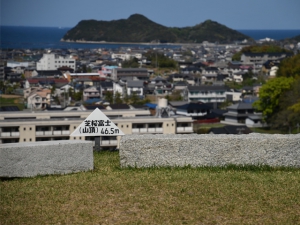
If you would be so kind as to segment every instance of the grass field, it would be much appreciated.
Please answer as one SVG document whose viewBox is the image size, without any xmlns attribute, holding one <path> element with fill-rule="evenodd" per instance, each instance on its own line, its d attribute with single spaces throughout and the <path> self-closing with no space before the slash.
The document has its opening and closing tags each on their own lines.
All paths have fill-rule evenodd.
<svg viewBox="0 0 300 225">
<path fill-rule="evenodd" d="M 153 224 L 300 224 L 300 169 L 284 168 L 256 167 L 201 168 L 157 168 L 141 169 L 131 168 L 121 169 L 119 165 L 119 157 L 118 152 L 95 153 L 95 167 L 94 171 L 65 175 L 40 176 L 32 178 L 4 179 L 0 180 L 0 224 Z"/>
</svg>

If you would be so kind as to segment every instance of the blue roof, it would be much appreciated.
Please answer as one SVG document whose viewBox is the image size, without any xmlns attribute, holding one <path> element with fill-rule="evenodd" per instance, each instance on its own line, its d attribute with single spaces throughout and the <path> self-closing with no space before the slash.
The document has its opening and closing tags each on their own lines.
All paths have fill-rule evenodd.
<svg viewBox="0 0 300 225">
<path fill-rule="evenodd" d="M 97 102 L 98 102 L 102 99 L 98 98 L 91 98 L 93 99 L 89 99 L 84 102 L 90 104 Z"/>
<path fill-rule="evenodd" d="M 104 66 L 105 68 L 109 69 L 120 68 L 118 66 Z"/>
<path fill-rule="evenodd" d="M 147 103 L 144 105 L 152 109 L 156 109 L 157 105 L 158 104 L 149 103 Z"/>
</svg>

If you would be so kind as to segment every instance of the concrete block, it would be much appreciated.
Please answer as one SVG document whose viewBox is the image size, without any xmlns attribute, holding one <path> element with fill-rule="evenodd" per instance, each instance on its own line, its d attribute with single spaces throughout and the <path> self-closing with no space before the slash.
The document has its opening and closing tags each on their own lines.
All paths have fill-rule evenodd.
<svg viewBox="0 0 300 225">
<path fill-rule="evenodd" d="M 32 177 L 37 175 L 60 174 L 64 174 L 76 172 L 92 170 L 94 165 L 93 158 L 93 142 L 89 141 L 46 141 L 44 142 L 39 142 L 4 144 L 0 146 L 0 177 Z"/>
<path fill-rule="evenodd" d="M 300 167 L 300 134 L 295 135 L 263 134 L 254 133 L 245 135 L 224 135 L 206 134 L 202 135 L 192 134 L 181 135 L 177 134 L 163 135 L 127 135 L 122 137 L 119 150 L 121 167 L 126 167 L 130 166 L 135 167 L 172 166 L 185 166 L 189 165 L 194 167 L 207 166 L 243 165 L 267 165 L 277 167 L 281 166 L 288 167 Z"/>
</svg>

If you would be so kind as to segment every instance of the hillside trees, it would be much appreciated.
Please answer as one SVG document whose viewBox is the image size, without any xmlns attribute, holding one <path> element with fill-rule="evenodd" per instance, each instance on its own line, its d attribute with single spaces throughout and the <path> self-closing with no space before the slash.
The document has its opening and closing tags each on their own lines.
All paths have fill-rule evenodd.
<svg viewBox="0 0 300 225">
<path fill-rule="evenodd" d="M 133 57 L 135 58 L 129 59 L 131 60 L 126 60 L 122 62 L 122 68 L 139 68 L 140 66 L 140 65 L 137 58 Z"/>
<path fill-rule="evenodd" d="M 291 88 L 291 89 L 286 92 L 280 97 L 279 102 L 279 112 L 275 115 L 273 120 L 272 121 L 273 125 L 271 126 L 278 128 L 282 127 L 288 129 L 290 134 L 292 129 L 295 125 L 300 124 L 300 79 L 296 79 Z"/>
<path fill-rule="evenodd" d="M 276 76 L 281 77 L 300 77 L 300 54 L 298 54 L 294 56 L 289 58 L 284 59 L 280 64 L 279 68 L 277 72 Z"/>
<path fill-rule="evenodd" d="M 291 133 L 291 129 L 300 123 L 300 69 L 299 61 L 300 56 L 296 54 L 296 56 L 286 59 L 279 65 L 280 71 L 275 78 L 271 79 L 264 84 L 261 89 L 259 95 L 259 100 L 254 103 L 254 107 L 263 113 L 266 121 L 271 127 L 283 130 L 289 130 Z"/>
<path fill-rule="evenodd" d="M 156 51 L 148 51 L 145 55 L 147 58 L 147 60 L 151 61 L 151 66 L 157 68 L 155 67 L 166 68 L 177 68 L 177 62 L 174 60 L 165 56 L 164 54 L 155 52 Z"/>
</svg>

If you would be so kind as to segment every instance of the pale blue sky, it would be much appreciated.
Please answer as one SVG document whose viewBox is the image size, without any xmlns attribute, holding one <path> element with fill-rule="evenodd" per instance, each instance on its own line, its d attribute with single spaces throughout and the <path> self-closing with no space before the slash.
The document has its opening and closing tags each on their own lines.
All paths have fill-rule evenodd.
<svg viewBox="0 0 300 225">
<path fill-rule="evenodd" d="M 0 0 L 1 15 L 1 25 L 22 26 L 66 27 L 74 27 L 79 21 L 89 19 L 101 20 L 106 21 L 122 19 L 126 19 L 134 13 L 138 13 L 159 24 L 170 27 L 178 27 L 193 26 L 209 19 L 216 21 L 232 29 L 300 29 L 300 0 Z"/>
</svg>

